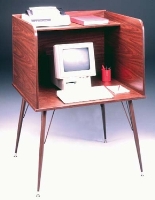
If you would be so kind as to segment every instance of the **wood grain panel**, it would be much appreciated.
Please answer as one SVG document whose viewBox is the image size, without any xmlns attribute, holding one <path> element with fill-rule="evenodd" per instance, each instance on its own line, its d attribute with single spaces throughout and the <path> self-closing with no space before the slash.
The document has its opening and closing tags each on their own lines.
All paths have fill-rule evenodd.
<svg viewBox="0 0 155 200">
<path fill-rule="evenodd" d="M 145 94 L 145 65 L 144 61 L 145 57 L 144 46 L 144 29 L 142 21 L 138 19 L 118 14 L 105 11 L 105 15 L 108 19 L 116 21 L 120 23 L 120 28 L 113 32 L 108 29 L 106 33 L 105 34 L 105 39 L 106 43 L 105 50 L 107 53 L 107 61 L 111 65 L 113 73 L 112 74 L 113 78 L 115 78 L 119 81 L 129 86 L 142 94 Z"/>
<path fill-rule="evenodd" d="M 12 19 L 12 43 L 13 63 L 13 84 L 17 89 L 23 96 L 33 107 L 37 107 L 37 98 L 38 80 L 37 53 L 38 52 L 37 47 L 36 33 L 32 26 L 27 23 L 23 22 L 20 18 L 20 16 L 18 17 L 13 16 Z"/>
</svg>

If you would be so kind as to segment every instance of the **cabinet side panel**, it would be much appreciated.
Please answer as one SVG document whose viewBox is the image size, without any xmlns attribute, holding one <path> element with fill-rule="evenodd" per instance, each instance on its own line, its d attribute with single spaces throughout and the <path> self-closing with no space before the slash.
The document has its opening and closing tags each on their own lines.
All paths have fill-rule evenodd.
<svg viewBox="0 0 155 200">
<path fill-rule="evenodd" d="M 121 82 L 129 86 L 143 95 L 145 95 L 145 67 L 144 34 L 144 29 L 142 21 L 138 19 L 118 14 L 106 11 L 105 12 L 104 16 L 109 19 L 120 23 L 120 28 L 114 31 L 109 32 L 108 29 L 105 35 L 105 40 L 106 44 L 105 46 L 105 50 L 107 53 L 106 58 L 107 62 L 109 61 L 112 67 L 113 75 L 113 77 L 120 81 Z"/>
<path fill-rule="evenodd" d="M 36 36 L 35 31 L 31 25 L 21 20 L 20 16 L 19 15 L 17 16 L 13 16 L 12 19 L 12 43 L 13 65 L 13 84 L 14 86 L 23 97 L 33 108 L 37 108 L 38 106 L 37 98 L 38 82 L 38 77 L 37 56 L 38 52 L 37 47 L 37 40 Z"/>
</svg>

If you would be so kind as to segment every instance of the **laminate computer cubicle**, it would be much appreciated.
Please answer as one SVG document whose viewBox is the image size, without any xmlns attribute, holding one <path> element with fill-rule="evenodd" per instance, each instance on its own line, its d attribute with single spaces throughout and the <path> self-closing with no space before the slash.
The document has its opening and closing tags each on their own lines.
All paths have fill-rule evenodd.
<svg viewBox="0 0 155 200">
<path fill-rule="evenodd" d="M 145 98 L 145 82 L 144 31 L 143 22 L 139 19 L 103 10 L 92 10 L 90 11 L 75 11 L 65 12 L 70 16 L 91 15 L 91 14 L 109 19 L 109 23 L 102 25 L 93 25 L 83 26 L 78 24 L 72 23 L 68 26 L 50 27 L 35 27 L 22 19 L 21 14 L 16 14 L 12 15 L 12 31 L 13 65 L 13 85 L 22 97 L 22 102 L 18 125 L 15 153 L 17 154 L 18 145 L 22 126 L 23 119 L 26 109 L 26 104 L 31 106 L 35 112 L 41 112 L 41 125 L 40 140 L 39 155 L 38 174 L 37 191 L 39 192 L 40 188 L 45 136 L 46 113 L 50 110 L 69 108 L 77 106 L 99 104 L 101 107 L 103 121 L 104 137 L 106 141 L 106 131 L 105 108 L 105 103 L 121 102 L 128 116 L 134 136 L 141 172 L 143 172 L 138 134 L 136 124 L 133 105 L 133 100 L 136 100 Z M 114 95 L 114 98 L 83 102 L 64 104 L 56 95 L 56 88 L 51 82 L 50 71 L 53 55 L 53 45 L 62 43 L 91 42 L 94 44 L 94 49 L 97 75 L 92 80 L 93 85 L 114 85 L 121 84 L 131 91 L 128 93 Z M 101 82 L 101 65 L 107 65 L 111 67 L 112 74 L 112 78 L 111 82 Z M 124 107 L 124 101 L 128 105 Z"/>
</svg>

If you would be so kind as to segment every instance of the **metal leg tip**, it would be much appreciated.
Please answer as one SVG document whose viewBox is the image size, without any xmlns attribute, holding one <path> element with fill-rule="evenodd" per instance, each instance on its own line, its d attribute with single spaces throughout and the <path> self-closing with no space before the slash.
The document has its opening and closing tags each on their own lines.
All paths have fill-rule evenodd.
<svg viewBox="0 0 155 200">
<path fill-rule="evenodd" d="M 15 152 L 14 157 L 17 157 L 17 153 L 16 154 Z"/>
<path fill-rule="evenodd" d="M 104 143 L 107 143 L 107 141 L 108 140 L 104 139 Z"/>
<path fill-rule="evenodd" d="M 40 195 L 41 194 L 37 193 L 36 197 L 40 197 Z"/>
<path fill-rule="evenodd" d="M 142 174 L 141 172 L 141 176 L 144 176 L 143 172 Z"/>
</svg>

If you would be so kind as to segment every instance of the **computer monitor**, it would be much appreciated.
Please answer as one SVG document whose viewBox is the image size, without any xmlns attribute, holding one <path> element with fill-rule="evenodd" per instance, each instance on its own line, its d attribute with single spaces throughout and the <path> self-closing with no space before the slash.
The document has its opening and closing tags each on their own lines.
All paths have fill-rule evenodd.
<svg viewBox="0 0 155 200">
<path fill-rule="evenodd" d="M 54 75 L 53 80 L 56 85 L 61 89 L 66 89 L 64 88 L 69 87 L 72 85 L 76 85 L 84 84 L 86 87 L 87 83 L 90 87 L 90 77 L 96 75 L 95 60 L 94 51 L 94 47 L 92 42 L 83 42 L 85 43 L 80 43 L 62 44 L 58 44 L 54 45 L 53 49 L 54 57 Z"/>
</svg>

